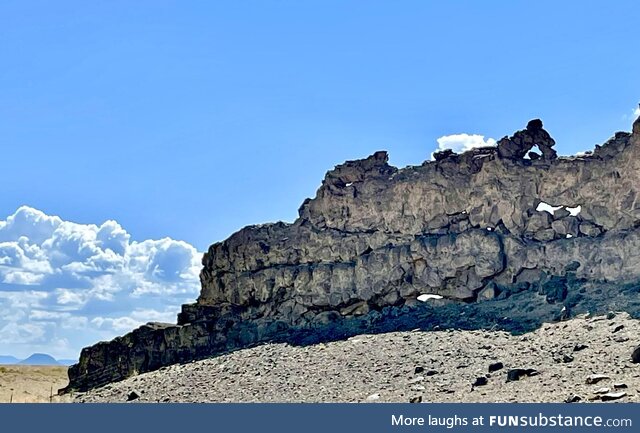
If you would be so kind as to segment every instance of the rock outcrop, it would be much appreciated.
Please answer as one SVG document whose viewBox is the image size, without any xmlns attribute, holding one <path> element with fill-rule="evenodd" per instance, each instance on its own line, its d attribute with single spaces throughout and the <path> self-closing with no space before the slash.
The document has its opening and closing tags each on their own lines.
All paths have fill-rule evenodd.
<svg viewBox="0 0 640 433">
<path fill-rule="evenodd" d="M 500 140 L 496 147 L 477 148 L 461 154 L 445 151 L 419 166 L 398 169 L 388 164 L 387 152 L 378 152 L 363 160 L 349 161 L 328 172 L 314 199 L 306 199 L 294 224 L 278 223 L 245 227 L 224 241 L 211 246 L 203 258 L 200 295 L 196 303 L 183 306 L 176 325 L 151 323 L 112 341 L 83 349 L 79 363 L 71 368 L 69 390 L 85 390 L 167 365 L 203 358 L 269 341 L 303 344 L 336 339 L 359 333 L 415 328 L 496 326 L 513 331 L 527 330 L 546 320 L 558 319 L 578 310 L 602 306 L 617 296 L 602 297 L 602 293 L 638 294 L 634 284 L 640 282 L 640 121 L 635 121 L 632 134 L 621 132 L 586 156 L 558 157 L 552 139 L 539 120 L 531 120 L 526 129 Z M 423 303 L 417 299 L 420 294 L 438 295 Z M 530 151 L 536 145 L 542 155 Z"/>
</svg>

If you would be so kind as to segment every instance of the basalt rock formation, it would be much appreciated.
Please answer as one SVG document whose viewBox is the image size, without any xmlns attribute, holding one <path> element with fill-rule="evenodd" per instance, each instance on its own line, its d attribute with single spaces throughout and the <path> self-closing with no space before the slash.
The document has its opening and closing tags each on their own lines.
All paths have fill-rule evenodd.
<svg viewBox="0 0 640 433">
<path fill-rule="evenodd" d="M 577 311 L 615 306 L 640 311 L 636 299 L 640 280 L 640 119 L 634 123 L 632 133 L 621 132 L 585 156 L 558 157 L 553 147 L 555 143 L 539 120 L 532 120 L 525 129 L 500 140 L 496 147 L 477 148 L 458 155 L 450 151 L 435 153 L 433 161 L 401 169 L 389 165 L 386 152 L 378 152 L 365 159 L 343 163 L 327 173 L 314 199 L 306 199 L 299 210 L 299 217 L 293 224 L 279 223 L 250 226 L 211 246 L 202 261 L 201 292 L 196 303 L 183 306 L 176 325 L 151 323 L 124 336 L 83 349 L 79 363 L 70 369 L 70 386 L 64 390 L 85 390 L 170 364 L 203 358 L 269 341 L 305 344 L 342 338 L 355 334 L 407 329 L 443 327 L 474 328 L 491 326 L 516 332 L 530 330 L 546 320 L 564 320 Z M 423 294 L 431 295 L 426 303 L 417 299 Z M 530 150 L 537 145 L 541 155 Z"/>
</svg>

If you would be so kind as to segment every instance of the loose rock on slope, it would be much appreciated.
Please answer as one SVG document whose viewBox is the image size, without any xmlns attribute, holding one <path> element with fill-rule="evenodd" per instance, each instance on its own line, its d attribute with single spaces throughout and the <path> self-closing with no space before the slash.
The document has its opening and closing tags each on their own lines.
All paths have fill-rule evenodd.
<svg viewBox="0 0 640 433">
<path fill-rule="evenodd" d="M 345 341 L 296 348 L 286 344 L 269 344 L 183 365 L 175 365 L 92 390 L 75 398 L 80 402 L 125 402 L 132 391 L 144 390 L 136 401 L 150 402 L 407 402 L 411 400 L 429 402 L 541 402 L 588 401 L 585 397 L 609 400 L 615 398 L 624 402 L 637 402 L 640 388 L 639 367 L 631 362 L 630 354 L 634 346 L 631 342 L 616 343 L 609 331 L 609 321 L 595 321 L 581 317 L 563 323 L 546 324 L 532 333 L 516 336 L 504 332 L 483 330 L 469 331 L 405 332 L 358 336 Z M 621 313 L 614 322 L 626 324 L 623 332 L 633 339 L 640 335 L 640 322 Z M 582 341 L 590 341 L 590 347 L 575 354 L 575 361 L 569 364 L 555 361 L 556 354 L 568 352 Z M 507 381 L 508 370 L 524 368 L 537 370 L 537 375 L 520 377 L 519 381 Z M 503 361 L 505 368 L 486 375 L 487 369 L 497 358 Z M 593 394 L 600 388 L 616 388 L 621 382 L 628 387 L 622 391 Z M 438 370 L 438 375 L 426 376 L 423 371 L 416 373 L 415 365 Z M 486 377 L 486 385 L 471 387 L 472 383 L 479 377 Z M 587 377 L 606 375 L 596 383 L 587 383 Z M 627 395 L 617 397 L 623 391 Z"/>
</svg>

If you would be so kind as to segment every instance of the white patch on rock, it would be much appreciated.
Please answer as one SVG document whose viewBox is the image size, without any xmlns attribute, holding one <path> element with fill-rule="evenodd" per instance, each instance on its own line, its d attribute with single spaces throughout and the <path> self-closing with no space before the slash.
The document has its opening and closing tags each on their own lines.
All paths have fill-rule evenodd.
<svg viewBox="0 0 640 433">
<path fill-rule="evenodd" d="M 581 205 L 577 205 L 576 207 L 566 207 L 566 209 L 570 214 L 570 215 L 575 217 L 576 216 L 581 212 Z"/>
<path fill-rule="evenodd" d="M 553 215 L 555 211 L 560 209 L 564 206 L 554 206 L 544 202 L 540 202 L 537 207 L 535 211 L 545 211 Z"/>
<path fill-rule="evenodd" d="M 443 296 L 435 294 L 422 294 L 417 297 L 417 299 L 418 301 L 425 302 L 432 299 L 443 299 Z"/>
</svg>

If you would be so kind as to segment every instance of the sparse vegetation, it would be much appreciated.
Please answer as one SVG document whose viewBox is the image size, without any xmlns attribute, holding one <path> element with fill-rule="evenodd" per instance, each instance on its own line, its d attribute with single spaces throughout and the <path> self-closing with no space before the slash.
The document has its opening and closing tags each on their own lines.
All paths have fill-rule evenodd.
<svg viewBox="0 0 640 433">
<path fill-rule="evenodd" d="M 17 403 L 58 402 L 69 400 L 63 399 L 57 396 L 57 390 L 65 386 L 68 382 L 67 373 L 68 367 L 64 366 L 37 366 L 8 365 L 4 366 L 0 366 L 0 403 L 6 403 L 10 402 Z"/>
</svg>

